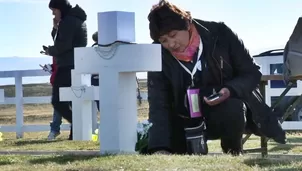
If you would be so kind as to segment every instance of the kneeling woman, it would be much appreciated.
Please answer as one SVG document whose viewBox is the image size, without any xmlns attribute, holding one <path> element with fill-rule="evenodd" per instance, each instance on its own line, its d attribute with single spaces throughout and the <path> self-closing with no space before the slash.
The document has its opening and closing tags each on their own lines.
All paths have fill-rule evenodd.
<svg viewBox="0 0 302 171">
<path fill-rule="evenodd" d="M 207 154 L 206 140 L 211 139 L 221 139 L 221 145 L 223 152 L 238 155 L 242 153 L 242 136 L 247 127 L 254 133 L 272 138 L 280 143 L 285 143 L 285 135 L 276 117 L 273 116 L 271 110 L 263 101 L 262 97 L 257 88 L 261 78 L 261 73 L 241 41 L 224 23 L 208 22 L 192 18 L 190 13 L 184 11 L 169 2 L 162 0 L 158 5 L 153 7 L 148 17 L 151 38 L 157 43 L 162 44 L 162 72 L 148 72 L 149 119 L 153 124 L 149 131 L 149 141 L 148 148 L 150 153 L 201 154 Z M 217 97 L 209 99 L 212 94 Z"/>
</svg>

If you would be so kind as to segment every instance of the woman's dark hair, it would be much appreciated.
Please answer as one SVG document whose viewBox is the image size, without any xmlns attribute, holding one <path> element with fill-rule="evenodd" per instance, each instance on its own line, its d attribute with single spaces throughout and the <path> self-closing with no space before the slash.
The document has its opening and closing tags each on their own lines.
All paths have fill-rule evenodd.
<svg viewBox="0 0 302 171">
<path fill-rule="evenodd" d="M 72 7 L 69 1 L 67 0 L 51 0 L 49 4 L 49 8 L 53 8 L 58 9 L 61 11 L 61 19 L 65 17 L 68 13 Z"/>
<path fill-rule="evenodd" d="M 191 22 L 192 18 L 190 12 L 187 12 L 181 9 L 176 6 L 165 0 L 160 0 L 159 4 L 153 7 L 151 11 L 148 16 L 149 24 L 150 36 L 154 41 L 158 41 L 159 37 L 163 35 L 168 33 L 173 30 L 186 30 L 188 27 L 188 21 Z"/>
</svg>

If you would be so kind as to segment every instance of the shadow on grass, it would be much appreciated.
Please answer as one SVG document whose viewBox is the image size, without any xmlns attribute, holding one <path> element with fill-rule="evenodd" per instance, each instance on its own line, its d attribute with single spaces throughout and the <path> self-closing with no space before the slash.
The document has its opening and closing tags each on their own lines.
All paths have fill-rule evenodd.
<svg viewBox="0 0 302 171">
<path fill-rule="evenodd" d="M 297 147 L 301 147 L 302 145 L 302 137 L 289 137 L 286 144 L 279 144 L 274 142 L 270 142 L 270 145 L 274 146 L 270 149 L 269 148 L 269 152 L 278 152 L 282 151 L 289 152 L 293 149 Z"/>
<path fill-rule="evenodd" d="M 13 164 L 15 162 L 9 161 L 0 161 L 0 166 L 9 165 Z"/>
<path fill-rule="evenodd" d="M 272 148 L 268 150 L 270 151 L 268 152 L 275 152 L 284 151 L 288 152 L 294 148 L 298 146 L 299 146 L 301 145 L 289 144 L 284 144 L 286 145 L 280 144 L 275 144 L 277 145 Z"/>
<path fill-rule="evenodd" d="M 302 168 L 279 168 L 278 170 L 278 168 L 273 171 L 301 171 Z"/>
<path fill-rule="evenodd" d="M 298 143 L 302 144 L 302 137 L 290 137 L 289 139 L 288 137 L 288 142 L 286 143 Z"/>
<path fill-rule="evenodd" d="M 256 166 L 256 165 L 260 167 L 267 167 L 279 165 L 289 165 L 291 163 L 290 159 L 286 160 L 278 159 L 271 159 L 255 158 L 250 158 L 252 159 L 248 159 L 244 160 L 244 164 L 248 165 L 249 166 Z"/>
<path fill-rule="evenodd" d="M 66 140 L 61 140 L 59 139 L 54 141 L 40 140 L 22 140 L 14 142 L 14 145 L 19 146 L 26 145 L 41 144 L 45 144 L 59 142 L 64 141 Z"/>
<path fill-rule="evenodd" d="M 63 165 L 64 164 L 72 163 L 78 161 L 85 161 L 90 160 L 96 158 L 104 157 L 108 157 L 110 155 L 98 156 L 84 156 L 68 155 L 64 155 L 62 156 L 57 156 L 41 157 L 29 160 L 29 163 L 34 164 L 39 164 L 54 163 Z"/>
<path fill-rule="evenodd" d="M 281 166 L 285 166 L 288 168 L 276 168 L 275 171 L 290 171 L 299 170 L 302 168 L 297 168 L 293 166 L 291 166 L 293 161 L 301 161 L 301 157 L 300 159 L 296 158 L 297 159 L 293 158 L 284 159 L 274 158 L 265 159 L 261 158 L 250 158 L 252 159 L 248 159 L 244 160 L 244 164 L 245 164 L 251 167 L 256 166 L 258 166 L 265 169 L 265 168 L 270 169 L 271 169 L 271 167 Z"/>
</svg>

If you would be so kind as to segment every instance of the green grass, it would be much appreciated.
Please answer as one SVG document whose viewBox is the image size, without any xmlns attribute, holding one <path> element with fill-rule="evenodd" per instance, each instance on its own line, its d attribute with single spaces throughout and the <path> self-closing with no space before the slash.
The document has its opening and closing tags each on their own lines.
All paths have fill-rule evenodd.
<svg viewBox="0 0 302 171">
<path fill-rule="evenodd" d="M 288 134 L 288 144 L 282 145 L 269 141 L 269 154 L 274 157 L 269 157 L 265 159 L 253 155 L 247 154 L 240 157 L 232 157 L 228 155 L 222 155 L 216 156 L 212 155 L 204 156 L 182 156 L 172 155 L 168 156 L 158 155 L 147 156 L 141 155 L 127 155 L 95 156 L 52 155 L 35 156 L 33 155 L 4 155 L 0 156 L 0 166 L 1 170 L 41 170 L 42 168 L 48 170 L 134 170 L 205 170 L 209 171 L 230 170 L 240 170 L 244 171 L 255 170 L 279 170 L 281 171 L 302 170 L 302 155 L 296 157 L 290 156 L 281 156 L 284 154 L 302 154 L 302 136 L 298 133 L 294 134 Z M 3 137 L 4 141 L 0 142 L 0 151 L 54 151 L 95 150 L 99 150 L 100 147 L 98 142 L 86 141 L 70 141 L 66 140 L 68 136 L 68 132 L 63 132 L 56 141 L 46 142 L 47 131 L 39 133 L 26 133 L 23 139 L 16 140 L 14 133 L 4 133 Z M 245 148 L 252 148 L 259 147 L 260 141 L 258 137 L 252 136 L 245 145 Z M 213 141 L 209 143 L 209 152 L 221 152 L 219 141 Z"/>
<path fill-rule="evenodd" d="M 175 155 L 171 156 L 155 155 L 151 156 L 131 155 L 119 155 L 117 156 L 105 156 L 101 157 L 85 156 L 80 157 L 76 156 L 4 156 L 0 157 L 0 164 L 1 170 L 21 170 L 23 171 L 44 170 L 100 170 L 104 171 L 111 170 L 129 170 L 133 171 L 150 170 L 187 170 L 226 171 L 233 170 L 236 171 L 253 171 L 268 170 L 283 171 L 302 170 L 302 162 L 301 158 L 274 158 L 262 159 L 258 157 L 250 157 L 246 156 L 242 157 L 220 156 L 177 156 Z"/>
<path fill-rule="evenodd" d="M 288 134 L 288 143 L 284 145 L 277 144 L 269 140 L 269 154 L 274 154 L 274 157 L 269 157 L 265 159 L 247 154 L 240 157 L 232 157 L 228 155 L 223 155 L 215 156 L 211 155 L 205 156 L 182 156 L 172 155 L 168 156 L 158 155 L 147 156 L 137 155 L 127 155 L 105 156 L 99 157 L 93 156 L 51 155 L 36 156 L 32 155 L 0 155 L 0 170 L 20 170 L 24 171 L 43 170 L 110 170 L 167 170 L 198 170 L 217 171 L 221 170 L 225 171 L 232 170 L 248 171 L 251 170 L 255 171 L 270 170 L 283 171 L 302 170 L 302 133 L 294 133 Z M 3 133 L 4 141 L 0 141 L 0 151 L 50 151 L 99 150 L 100 146 L 98 142 L 86 141 L 67 141 L 69 132 L 63 132 L 56 141 L 48 142 L 46 139 L 49 132 L 40 132 L 38 133 L 24 133 L 24 139 L 16 139 L 15 133 Z M 52 108 L 50 104 L 44 104 L 42 105 L 35 104 L 31 105 L 24 105 L 24 118 L 25 124 L 48 124 L 52 117 Z M 49 96 L 51 92 L 51 87 L 46 84 L 42 85 L 24 85 L 24 96 Z M 13 105 L 0 105 L 0 125 L 15 124 L 15 110 Z M 245 149 L 250 148 L 256 148 L 260 146 L 260 141 L 259 137 L 252 136 L 244 146 Z M 140 120 L 147 118 L 148 108 L 148 103 L 143 103 L 138 109 L 138 116 Z M 220 141 L 213 141 L 208 144 L 210 152 L 217 152 L 221 154 Z M 2 86 L 0 88 L 4 88 L 6 97 L 14 97 L 14 86 Z M 286 156 L 282 156 L 282 154 L 301 154 L 301 157 Z"/>
<path fill-rule="evenodd" d="M 56 141 L 46 141 L 47 136 L 49 132 L 29 133 L 24 133 L 24 139 L 15 139 L 15 133 L 3 133 L 3 139 L 5 140 L 0 142 L 0 151 L 13 150 L 23 150 L 21 151 L 28 150 L 28 151 L 35 150 L 53 151 L 76 150 L 99 150 L 99 143 L 90 141 L 69 141 L 67 140 L 69 132 L 65 130 L 57 139 Z M 268 142 L 269 153 L 276 154 L 302 154 L 302 136 L 299 134 L 288 134 L 288 143 L 284 145 L 276 144 L 275 142 L 271 141 Z M 260 146 L 260 137 L 253 136 L 245 143 L 244 147 L 245 149 L 252 148 L 256 148 Z M 210 152 L 221 152 L 220 143 L 219 139 L 208 143 Z"/>
</svg>

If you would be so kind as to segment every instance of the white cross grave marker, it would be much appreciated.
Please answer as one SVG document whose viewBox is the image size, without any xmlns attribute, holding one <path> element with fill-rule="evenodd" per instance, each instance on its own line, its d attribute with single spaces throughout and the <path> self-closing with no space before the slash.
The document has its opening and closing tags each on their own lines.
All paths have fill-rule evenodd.
<svg viewBox="0 0 302 171">
<path fill-rule="evenodd" d="M 100 154 L 109 153 L 130 153 L 134 152 L 135 146 L 137 139 L 137 110 L 136 87 L 136 72 L 161 71 L 161 46 L 158 44 L 114 44 L 108 47 L 92 48 L 75 48 L 75 75 L 86 74 L 99 74 L 99 89 L 100 111 L 100 124 L 99 128 Z M 117 41 L 128 42 L 135 42 L 135 14 L 132 12 L 111 11 L 113 12 L 104 12 L 98 13 L 98 43 L 103 45 L 113 43 Z M 74 127 L 77 127 L 76 123 L 81 122 L 75 120 L 83 119 L 83 116 L 80 118 L 73 117 Z M 82 115 L 88 115 L 87 113 L 82 110 L 78 111 L 73 111 L 73 115 L 77 112 L 82 112 Z M 60 88 L 60 98 L 64 95 Z M 88 99 L 93 100 L 89 95 Z"/>
<path fill-rule="evenodd" d="M 72 109 L 73 115 L 72 113 L 73 125 L 73 140 L 91 140 L 93 131 L 92 128 L 92 123 L 97 121 L 93 121 L 92 106 L 93 100 L 99 100 L 98 93 L 98 87 L 91 86 L 90 78 L 90 74 L 78 74 L 75 69 L 71 71 L 72 81 L 72 87 L 64 88 L 60 88 L 60 101 L 72 101 Z"/>
</svg>

